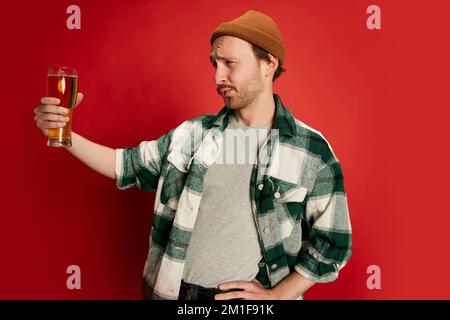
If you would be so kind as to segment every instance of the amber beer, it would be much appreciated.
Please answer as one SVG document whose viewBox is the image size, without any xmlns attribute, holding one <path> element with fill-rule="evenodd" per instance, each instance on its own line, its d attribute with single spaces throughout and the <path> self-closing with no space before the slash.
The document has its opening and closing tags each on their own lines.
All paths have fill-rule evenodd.
<svg viewBox="0 0 450 320">
<path fill-rule="evenodd" d="M 71 129 L 73 109 L 76 101 L 77 92 L 78 76 L 76 69 L 65 67 L 50 67 L 48 71 L 47 82 L 47 96 L 58 98 L 60 102 L 59 106 L 66 107 L 69 111 L 67 115 L 70 119 L 66 126 L 62 128 L 53 128 L 49 129 L 48 140 L 47 146 L 62 147 L 69 147 L 72 145 L 71 136 Z"/>
</svg>

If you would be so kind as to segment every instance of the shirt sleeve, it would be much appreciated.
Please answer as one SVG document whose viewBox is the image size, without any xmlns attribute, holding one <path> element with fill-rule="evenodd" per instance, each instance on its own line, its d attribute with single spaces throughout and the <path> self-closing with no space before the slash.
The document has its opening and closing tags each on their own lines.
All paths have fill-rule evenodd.
<svg viewBox="0 0 450 320">
<path fill-rule="evenodd" d="M 163 161 L 166 156 L 170 142 L 170 138 L 172 131 L 170 131 L 156 140 L 146 141 L 141 142 L 138 146 L 130 148 L 116 149 L 115 176 L 116 174 L 116 186 L 122 190 L 135 186 L 144 191 L 155 191 L 157 187 Z"/>
<path fill-rule="evenodd" d="M 307 201 L 305 213 L 306 223 L 308 230 L 305 230 L 307 235 L 304 247 L 298 255 L 296 264 L 294 268 L 299 274 L 306 278 L 315 282 L 327 282 L 334 281 L 338 276 L 339 271 L 347 262 L 351 256 L 352 248 L 351 226 L 346 195 L 344 188 L 342 169 L 339 162 L 333 157 L 326 165 L 319 170 L 313 189 Z"/>
</svg>

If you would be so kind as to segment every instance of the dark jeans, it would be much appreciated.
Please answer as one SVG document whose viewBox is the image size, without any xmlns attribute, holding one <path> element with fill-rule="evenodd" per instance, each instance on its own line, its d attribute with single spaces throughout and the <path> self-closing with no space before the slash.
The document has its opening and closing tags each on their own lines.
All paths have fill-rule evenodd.
<svg viewBox="0 0 450 320">
<path fill-rule="evenodd" d="M 225 290 L 221 290 L 217 288 L 207 288 L 197 285 L 186 283 L 182 281 L 179 295 L 178 300 L 215 300 L 214 296 L 217 294 L 224 293 L 232 291 L 240 291 L 243 289 Z"/>
<path fill-rule="evenodd" d="M 233 291 L 238 291 L 242 289 L 228 290 L 221 290 L 217 288 L 207 288 L 197 285 L 186 283 L 182 281 L 179 294 L 178 300 L 214 300 L 215 294 L 223 293 Z M 151 290 L 144 278 L 142 281 L 143 298 L 147 300 L 152 298 L 150 294 Z"/>
</svg>

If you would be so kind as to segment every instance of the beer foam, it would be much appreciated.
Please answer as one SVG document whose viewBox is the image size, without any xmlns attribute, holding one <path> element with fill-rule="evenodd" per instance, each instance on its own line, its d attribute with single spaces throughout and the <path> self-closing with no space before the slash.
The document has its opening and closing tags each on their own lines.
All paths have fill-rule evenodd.
<svg viewBox="0 0 450 320">
<path fill-rule="evenodd" d="M 79 77 L 76 75 L 68 75 L 61 73 L 63 74 L 48 74 L 48 76 L 57 76 L 72 77 Z"/>
</svg>

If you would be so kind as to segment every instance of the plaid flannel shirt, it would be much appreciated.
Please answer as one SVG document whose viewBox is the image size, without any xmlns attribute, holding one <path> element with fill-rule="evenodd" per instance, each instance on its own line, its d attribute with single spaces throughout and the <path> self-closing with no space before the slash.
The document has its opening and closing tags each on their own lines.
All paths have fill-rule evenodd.
<svg viewBox="0 0 450 320">
<path fill-rule="evenodd" d="M 294 118 L 278 96 L 274 94 L 276 108 L 273 128 L 261 148 L 259 161 L 253 167 L 249 189 L 249 194 L 263 258 L 259 264 L 259 272 L 256 278 L 266 288 L 272 288 L 292 272 L 297 272 L 305 278 L 318 282 L 329 282 L 336 279 L 339 271 L 349 260 L 351 253 L 351 227 L 341 166 L 331 147 L 321 133 Z M 185 122 L 156 140 L 145 141 L 132 148 L 117 149 L 115 168 L 117 188 L 124 189 L 135 186 L 144 191 L 156 191 L 153 219 L 150 236 L 149 254 L 145 264 L 143 276 L 150 288 L 152 299 L 177 299 L 180 287 L 187 250 L 199 208 L 203 190 L 203 180 L 209 166 L 214 163 L 223 139 L 222 132 L 226 128 L 231 110 L 224 106 L 216 116 L 208 114 Z"/>
</svg>

